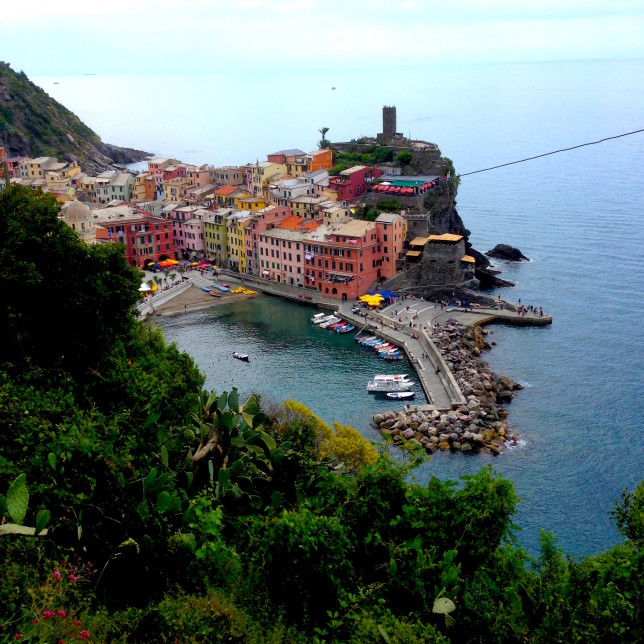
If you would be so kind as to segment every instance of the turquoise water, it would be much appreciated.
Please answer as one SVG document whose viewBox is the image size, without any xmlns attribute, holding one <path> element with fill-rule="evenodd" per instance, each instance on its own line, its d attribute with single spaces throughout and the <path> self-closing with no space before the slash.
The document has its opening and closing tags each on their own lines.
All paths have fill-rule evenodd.
<svg viewBox="0 0 644 644">
<path fill-rule="evenodd" d="M 495 348 L 486 355 L 493 369 L 527 385 L 510 406 L 510 420 L 523 436 L 522 444 L 498 458 L 438 454 L 418 475 L 424 481 L 433 473 L 454 479 L 489 462 L 513 481 L 522 500 L 517 521 L 523 529 L 519 541 L 535 553 L 540 527 L 557 534 L 564 549 L 577 556 L 599 552 L 615 543 L 617 534 L 608 513 L 620 492 L 644 479 L 644 334 L 640 317 L 644 294 L 644 136 L 639 134 L 485 173 L 462 177 L 457 206 L 476 248 L 484 251 L 501 242 L 518 246 L 532 262 L 499 267 L 517 287 L 500 291 L 504 297 L 542 306 L 555 317 L 553 326 L 545 329 L 494 328 Z M 378 72 L 328 71 L 272 78 L 269 71 L 252 80 L 256 96 L 271 96 L 270 116 L 253 101 L 220 100 L 223 86 L 227 96 L 245 96 L 247 80 L 242 77 L 167 79 L 145 77 L 36 79 L 45 89 L 79 115 L 107 141 L 157 152 L 195 163 L 229 164 L 250 162 L 282 148 L 314 149 L 321 126 L 329 126 L 329 140 L 341 141 L 381 131 L 381 106 L 397 105 L 398 131 L 437 143 L 459 172 L 468 172 L 644 127 L 644 64 L 643 60 L 491 65 L 420 66 L 404 68 L 385 84 Z M 378 405 L 364 391 L 368 377 L 381 369 L 376 357 L 335 334 L 316 335 L 307 324 L 312 311 L 272 300 L 258 301 L 234 312 L 202 312 L 162 321 L 167 336 L 195 356 L 207 375 L 209 386 L 240 384 L 278 400 L 288 397 L 307 403 L 325 419 L 349 423 L 369 435 L 368 418 Z M 158 87 L 171 85 L 189 109 L 169 113 L 158 96 Z M 227 353 L 240 349 L 253 355 L 251 365 L 233 364 Z M 293 101 L 293 95 L 315 99 Z"/>
<path fill-rule="evenodd" d="M 155 318 L 169 340 L 176 341 L 179 347 L 192 355 L 206 377 L 206 388 L 221 391 L 237 386 L 243 399 L 258 392 L 265 403 L 274 404 L 292 398 L 304 404 L 325 421 L 351 425 L 371 440 L 379 440 L 379 435 L 370 425 L 370 419 L 377 410 L 402 409 L 404 405 L 366 391 L 367 382 L 377 373 L 407 373 L 414 381 L 415 402 L 423 404 L 427 401 L 408 361 L 386 361 L 377 357 L 376 352 L 354 342 L 355 333 L 340 334 L 311 324 L 310 319 L 319 309 L 285 302 L 275 297 L 260 296 L 242 302 L 165 318 Z M 249 354 L 249 365 L 232 357 L 234 351 Z"/>
</svg>

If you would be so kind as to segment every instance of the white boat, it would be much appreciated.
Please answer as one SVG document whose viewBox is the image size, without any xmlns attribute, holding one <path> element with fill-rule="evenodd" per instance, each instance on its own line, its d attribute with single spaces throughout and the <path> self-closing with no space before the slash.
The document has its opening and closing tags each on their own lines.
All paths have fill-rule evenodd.
<svg viewBox="0 0 644 644">
<path fill-rule="evenodd" d="M 323 318 L 329 317 L 328 314 L 322 312 L 314 315 L 311 319 L 311 323 L 315 325 L 319 324 L 325 319 Z"/>
<path fill-rule="evenodd" d="M 406 380 L 388 381 L 379 381 L 373 380 L 368 382 L 367 387 L 367 391 L 374 393 L 383 393 L 407 391 L 411 389 L 414 383 Z"/>
<path fill-rule="evenodd" d="M 327 328 L 331 325 L 341 321 L 341 318 L 334 316 L 328 316 L 330 317 L 319 324 L 320 328 Z"/>
<path fill-rule="evenodd" d="M 400 400 L 409 400 L 414 398 L 415 394 L 413 391 L 400 391 L 396 392 L 390 392 L 386 394 L 387 399 Z"/>
<path fill-rule="evenodd" d="M 409 378 L 408 378 L 407 374 L 376 374 L 373 379 L 375 381 L 391 382 L 400 381 L 405 381 L 409 382 Z"/>
<path fill-rule="evenodd" d="M 249 362 L 249 357 L 247 354 L 243 354 L 238 352 L 233 352 L 233 357 L 240 360 L 247 362 Z"/>
<path fill-rule="evenodd" d="M 326 315 L 326 313 L 319 321 L 315 323 L 313 323 L 319 326 L 324 323 L 330 320 L 335 318 L 337 316 L 331 315 Z"/>
</svg>

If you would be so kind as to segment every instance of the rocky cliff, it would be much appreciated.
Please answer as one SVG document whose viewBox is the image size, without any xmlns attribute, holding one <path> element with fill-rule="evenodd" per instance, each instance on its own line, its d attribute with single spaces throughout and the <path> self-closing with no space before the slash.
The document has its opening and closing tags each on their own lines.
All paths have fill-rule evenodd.
<svg viewBox="0 0 644 644">
<path fill-rule="evenodd" d="M 29 157 L 50 156 L 69 161 L 77 161 L 85 172 L 94 173 L 113 168 L 114 164 L 125 164 L 143 160 L 152 155 L 143 151 L 119 147 L 102 142 L 96 133 L 80 121 L 78 117 L 51 97 L 43 90 L 28 79 L 24 72 L 16 72 L 6 63 L 0 61 L 0 142 L 11 156 L 25 156 Z"/>
</svg>

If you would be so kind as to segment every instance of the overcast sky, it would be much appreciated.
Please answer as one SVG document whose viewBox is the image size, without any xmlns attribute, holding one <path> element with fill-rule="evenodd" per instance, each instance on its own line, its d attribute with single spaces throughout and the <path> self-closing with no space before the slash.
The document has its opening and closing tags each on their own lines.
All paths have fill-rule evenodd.
<svg viewBox="0 0 644 644">
<path fill-rule="evenodd" d="M 69 0 L 63 2 L 32 0 L 28 3 L 3 1 L 0 11 L 0 58 L 31 76 L 87 73 L 108 74 L 175 74 L 244 71 L 249 80 L 268 71 L 287 74 L 292 70 L 329 68 L 341 64 L 345 69 L 354 68 L 435 63 L 509 62 L 598 59 L 628 59 L 644 57 L 644 0 L 453 0 L 441 2 L 426 0 Z"/>
</svg>

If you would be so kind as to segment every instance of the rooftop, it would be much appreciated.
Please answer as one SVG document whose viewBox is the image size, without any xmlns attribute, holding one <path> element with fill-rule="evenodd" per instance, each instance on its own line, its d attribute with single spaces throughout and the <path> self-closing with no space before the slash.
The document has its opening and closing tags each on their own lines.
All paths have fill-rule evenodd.
<svg viewBox="0 0 644 644">
<path fill-rule="evenodd" d="M 440 241 L 451 242 L 457 242 L 463 239 L 462 235 L 458 235 L 447 233 L 439 235 L 430 235 L 428 239 L 430 242 L 437 241 L 442 242 Z"/>
<path fill-rule="evenodd" d="M 299 149 L 288 149 L 284 150 L 281 150 L 277 152 L 272 153 L 266 156 L 270 156 L 283 155 L 288 157 L 299 156 L 306 156 L 305 152 Z"/>
</svg>

